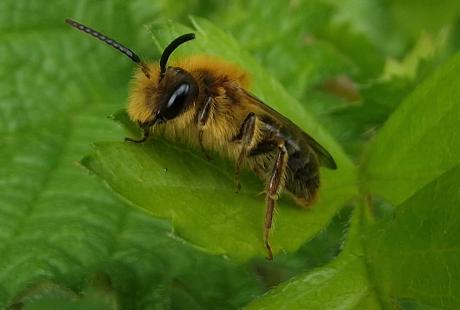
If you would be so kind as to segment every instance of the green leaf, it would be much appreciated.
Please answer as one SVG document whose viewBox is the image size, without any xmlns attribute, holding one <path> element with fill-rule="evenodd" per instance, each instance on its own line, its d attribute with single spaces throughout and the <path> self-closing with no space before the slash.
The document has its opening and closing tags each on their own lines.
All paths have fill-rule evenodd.
<svg viewBox="0 0 460 310">
<path fill-rule="evenodd" d="M 250 304 L 247 308 L 250 309 L 378 309 L 379 304 L 367 279 L 366 267 L 364 263 L 358 256 L 350 255 L 345 255 L 336 259 L 333 263 L 305 275 L 298 276 L 294 279 L 289 281 L 270 291 L 270 293 Z"/>
<path fill-rule="evenodd" d="M 450 46 L 455 44 L 455 27 L 451 27 L 435 35 L 425 32 L 420 35 L 416 43 L 410 51 L 406 54 L 402 60 L 399 60 L 391 58 L 387 59 L 386 67 L 381 79 L 384 81 L 389 81 L 395 77 L 404 78 L 415 82 L 419 82 L 429 74 L 436 70 L 441 63 L 442 63 L 456 52 L 456 50 L 451 50 Z"/>
<path fill-rule="evenodd" d="M 436 34 L 442 27 L 450 24 L 457 18 L 460 11 L 460 3 L 455 0 L 444 0 L 440 6 L 436 6 L 435 3 L 429 0 L 406 0 L 402 1 L 396 0 L 391 0 L 388 4 L 394 20 L 395 26 L 412 36 L 412 38 L 417 38 L 422 31 L 429 31 Z"/>
<path fill-rule="evenodd" d="M 37 283 L 23 292 L 15 298 L 8 307 L 8 309 L 76 309 L 118 309 L 118 304 L 116 298 L 110 286 L 110 280 L 104 275 L 97 275 L 98 278 L 105 278 L 105 283 L 90 283 L 95 281 L 90 281 L 89 285 L 84 291 L 83 296 L 65 287 L 51 281 L 45 280 Z"/>
<path fill-rule="evenodd" d="M 344 251 L 333 261 L 327 265 L 309 272 L 301 274 L 271 290 L 266 294 L 250 303 L 247 309 L 378 309 L 380 302 L 374 288 L 373 279 L 369 279 L 368 267 L 363 259 L 363 248 L 360 239 L 360 234 L 362 230 L 361 219 L 362 208 L 356 208 L 352 220 L 351 230 Z"/>
<path fill-rule="evenodd" d="M 357 31 L 375 40 L 382 40 L 383 34 L 385 30 L 382 26 L 386 23 L 385 19 L 387 18 L 385 6 L 378 0 L 370 0 L 365 2 L 354 0 L 327 0 L 327 2 L 334 6 L 335 10 L 334 20 L 337 24 L 341 23 L 348 24 Z"/>
<path fill-rule="evenodd" d="M 413 301 L 430 306 L 451 309 L 460 308 L 460 299 L 457 293 L 460 289 L 460 262 L 458 258 L 460 254 L 459 240 L 460 232 L 460 189 L 459 185 L 460 175 L 460 164 L 453 168 L 425 186 L 414 195 L 398 207 L 392 219 L 377 226 L 366 238 L 367 249 L 366 254 L 368 264 L 373 266 L 373 272 L 387 303 L 394 298 Z"/>
<path fill-rule="evenodd" d="M 457 54 L 414 90 L 391 116 L 370 146 L 364 165 L 362 177 L 364 187 L 369 191 L 378 195 L 395 204 L 399 204 L 410 196 L 427 183 L 451 168 L 460 161 L 460 157 L 456 155 L 460 152 L 460 137 L 457 132 L 460 115 L 460 79 L 457 73 L 460 68 L 460 54 Z"/>
<path fill-rule="evenodd" d="M 317 35 L 324 40 L 326 40 L 335 46 L 340 53 L 346 57 L 353 65 L 352 69 L 341 73 L 348 73 L 360 81 L 366 82 L 369 79 L 377 77 L 382 71 L 384 63 L 384 56 L 382 52 L 378 50 L 376 46 L 366 36 L 359 32 L 353 31 L 352 27 L 347 23 L 345 24 L 337 24 L 330 22 L 327 26 L 322 28 L 317 31 Z"/>
<path fill-rule="evenodd" d="M 325 266 L 298 276 L 282 284 L 249 305 L 248 309 L 297 309 L 301 308 L 316 309 L 367 309 L 392 308 L 397 304 L 402 305 L 410 303 L 418 307 L 425 306 L 429 307 L 454 309 L 459 307 L 460 301 L 456 293 L 460 288 L 460 264 L 458 258 L 460 251 L 458 237 L 460 233 L 460 192 L 458 184 L 460 177 L 460 165 L 458 165 L 431 182 L 398 207 L 393 217 L 376 225 L 369 225 L 366 215 L 368 211 L 363 204 L 356 208 L 346 246 L 336 260 Z"/>
<path fill-rule="evenodd" d="M 233 167 L 222 161 L 206 162 L 200 151 L 191 152 L 182 146 L 177 147 L 163 141 L 156 141 L 151 145 L 142 146 L 123 143 L 96 144 L 95 153 L 83 160 L 83 164 L 98 175 L 116 192 L 133 204 L 159 217 L 171 219 L 177 235 L 213 253 L 225 254 L 242 260 L 265 255 L 262 239 L 265 206 L 263 198 L 256 195 L 263 190 L 263 185 L 252 177 L 244 178 L 243 183 L 244 191 L 238 195 L 234 193 L 233 180 Z M 301 244 L 310 239 L 329 222 L 334 215 L 355 192 L 353 165 L 331 138 L 321 131 L 317 122 L 289 96 L 275 80 L 269 77 L 261 67 L 245 53 L 231 37 L 204 20 L 193 18 L 193 22 L 199 32 L 195 43 L 187 45 L 188 50 L 205 51 L 210 54 L 222 55 L 226 60 L 232 60 L 244 68 L 250 68 L 253 78 L 256 94 L 263 98 L 270 98 L 273 106 L 305 128 L 331 151 L 339 166 L 338 172 L 324 171 L 322 198 L 312 210 L 304 210 L 282 200 L 279 205 L 275 229 L 272 236 L 272 242 L 275 253 L 284 250 L 290 252 L 295 251 Z M 157 39 L 162 47 L 172 38 L 188 30 L 174 24 L 165 29 L 157 26 L 154 33 L 163 35 Z"/>
</svg>

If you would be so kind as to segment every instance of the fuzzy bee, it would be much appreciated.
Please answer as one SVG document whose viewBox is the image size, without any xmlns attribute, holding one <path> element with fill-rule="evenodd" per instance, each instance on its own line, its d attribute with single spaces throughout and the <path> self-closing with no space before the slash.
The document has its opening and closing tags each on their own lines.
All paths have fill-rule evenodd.
<svg viewBox="0 0 460 310">
<path fill-rule="evenodd" d="M 246 167 L 253 171 L 265 184 L 266 211 L 263 238 L 268 260 L 273 258 L 269 238 L 276 201 L 282 190 L 287 191 L 300 206 L 307 207 L 314 202 L 320 184 L 319 167 L 324 166 L 331 169 L 337 169 L 336 163 L 328 151 L 291 121 L 268 106 L 249 91 L 249 78 L 247 73 L 239 67 L 219 59 L 206 56 L 196 56 L 172 62 L 168 65 L 168 60 L 173 51 L 182 44 L 195 38 L 193 33 L 185 34 L 172 41 L 164 50 L 159 63 L 146 64 L 134 52 L 116 41 L 94 30 L 68 18 L 66 22 L 77 29 L 87 33 L 108 44 L 127 56 L 138 65 L 127 109 L 131 119 L 143 129 L 143 137 L 139 140 L 128 138 L 124 140 L 137 143 L 145 142 L 150 135 L 160 135 L 169 140 L 186 142 L 202 150 L 205 156 L 209 159 L 209 150 L 229 159 L 235 163 L 235 180 L 236 192 L 240 189 L 240 169 Z"/>
</svg>

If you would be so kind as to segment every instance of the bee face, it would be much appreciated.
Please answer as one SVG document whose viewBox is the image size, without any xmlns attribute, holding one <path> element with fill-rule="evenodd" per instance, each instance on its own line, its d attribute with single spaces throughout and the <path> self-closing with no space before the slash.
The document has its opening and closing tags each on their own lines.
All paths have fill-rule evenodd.
<svg viewBox="0 0 460 310">
<path fill-rule="evenodd" d="M 191 74 L 179 67 L 168 67 L 165 73 L 160 77 L 156 94 L 152 94 L 152 99 L 157 101 L 153 106 L 155 110 L 154 113 L 153 124 L 160 123 L 164 123 L 177 117 L 187 110 L 194 102 L 198 95 L 198 86 Z"/>
</svg>

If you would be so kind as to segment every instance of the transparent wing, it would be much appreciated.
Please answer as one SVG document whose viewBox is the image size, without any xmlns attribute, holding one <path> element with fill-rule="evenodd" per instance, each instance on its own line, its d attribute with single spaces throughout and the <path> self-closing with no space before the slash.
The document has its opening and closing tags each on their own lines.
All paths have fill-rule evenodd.
<svg viewBox="0 0 460 310">
<path fill-rule="evenodd" d="M 271 117 L 277 121 L 283 126 L 287 128 L 294 134 L 301 138 L 317 155 L 319 159 L 322 166 L 332 169 L 337 169 L 337 166 L 333 158 L 329 152 L 321 145 L 318 142 L 287 118 L 278 112 L 267 105 L 261 100 L 246 90 L 242 89 L 243 92 L 249 102 L 253 104 L 255 112 L 261 114 L 265 114 Z"/>
</svg>

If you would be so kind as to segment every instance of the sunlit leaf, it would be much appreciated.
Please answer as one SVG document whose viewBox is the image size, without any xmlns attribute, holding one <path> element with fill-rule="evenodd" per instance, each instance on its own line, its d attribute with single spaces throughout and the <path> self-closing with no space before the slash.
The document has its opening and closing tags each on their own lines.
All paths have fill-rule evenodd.
<svg viewBox="0 0 460 310">
<path fill-rule="evenodd" d="M 402 202 L 431 180 L 451 168 L 460 161 L 460 136 L 458 132 L 458 121 L 460 117 L 460 79 L 458 73 L 460 66 L 460 54 L 457 54 L 412 92 L 391 116 L 370 146 L 362 176 L 365 181 L 364 186 L 369 190 L 395 204 Z"/>
</svg>

